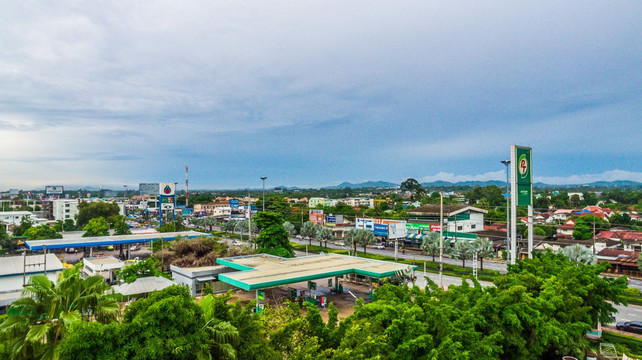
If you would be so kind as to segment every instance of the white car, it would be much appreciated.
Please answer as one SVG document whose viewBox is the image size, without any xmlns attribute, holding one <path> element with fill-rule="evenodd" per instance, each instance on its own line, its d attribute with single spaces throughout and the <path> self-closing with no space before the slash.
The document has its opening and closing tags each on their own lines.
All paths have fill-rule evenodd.
<svg viewBox="0 0 642 360">
<path fill-rule="evenodd" d="M 234 240 L 232 243 L 232 245 L 240 246 L 245 244 L 241 241 L 239 240 Z"/>
<path fill-rule="evenodd" d="M 377 244 L 376 244 L 372 247 L 375 249 L 383 250 L 385 249 L 385 245 L 381 243 Z"/>
</svg>

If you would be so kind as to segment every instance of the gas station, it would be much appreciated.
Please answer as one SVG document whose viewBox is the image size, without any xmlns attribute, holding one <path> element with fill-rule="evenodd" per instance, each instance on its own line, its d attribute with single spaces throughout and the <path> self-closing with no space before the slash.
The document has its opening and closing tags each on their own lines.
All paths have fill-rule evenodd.
<svg viewBox="0 0 642 360">
<path fill-rule="evenodd" d="M 317 299 L 317 280 L 328 278 L 328 286 L 334 293 L 343 293 L 343 287 L 341 281 L 344 277 L 353 275 L 365 277 L 369 287 L 369 297 L 373 299 L 373 282 L 380 279 L 403 273 L 412 273 L 418 267 L 403 264 L 336 254 L 322 254 L 291 258 L 285 258 L 264 254 L 251 255 L 223 258 L 217 259 L 217 264 L 232 268 L 239 271 L 226 273 L 217 275 L 219 280 L 247 291 L 255 291 L 257 303 L 257 311 L 262 311 L 264 304 L 264 289 L 278 287 L 307 281 L 307 291 L 303 294 L 291 294 L 292 298 L 299 296 L 312 303 L 316 304 L 318 299 L 323 307 L 325 298 Z"/>
</svg>

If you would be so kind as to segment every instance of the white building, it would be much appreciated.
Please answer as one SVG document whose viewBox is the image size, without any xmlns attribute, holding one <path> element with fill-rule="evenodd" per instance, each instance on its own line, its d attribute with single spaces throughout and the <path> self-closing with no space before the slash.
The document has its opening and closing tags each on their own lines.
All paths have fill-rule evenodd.
<svg viewBox="0 0 642 360">
<path fill-rule="evenodd" d="M 52 201 L 52 208 L 53 216 L 56 221 L 64 221 L 68 219 L 75 220 L 75 218 L 78 213 L 78 199 L 57 199 Z"/>
<path fill-rule="evenodd" d="M 204 287 L 208 282 L 214 293 L 224 292 L 235 287 L 219 280 L 218 279 L 218 275 L 222 273 L 233 272 L 238 271 L 231 268 L 221 265 L 197 267 L 188 267 L 182 268 L 174 265 L 170 265 L 172 276 L 176 283 L 188 286 L 193 297 L 201 294 Z"/>
<path fill-rule="evenodd" d="M 38 225 L 47 223 L 47 219 L 39 218 L 35 217 L 32 212 L 26 211 L 8 211 L 6 212 L 0 212 L 0 224 L 4 225 L 6 232 L 10 230 L 9 228 L 13 226 L 18 226 L 21 222 L 23 216 L 25 216 L 32 221 L 34 225 Z"/>
<path fill-rule="evenodd" d="M 79 211 L 78 206 L 81 200 L 75 199 L 57 199 L 52 201 L 52 210 L 54 219 L 57 221 L 59 220 L 64 221 L 68 219 L 74 220 L 74 222 Z M 125 215 L 125 204 L 122 202 L 117 202 L 119 209 L 119 215 Z M 104 201 L 101 199 L 92 199 L 88 201 Z"/>
<path fill-rule="evenodd" d="M 465 205 L 443 205 L 443 212 L 444 222 L 448 221 L 446 230 L 449 232 L 460 232 L 465 233 L 478 231 L 484 229 L 484 215 L 489 211 L 482 209 Z M 441 210 L 439 205 L 425 205 L 408 211 L 409 221 L 418 220 L 438 224 Z"/>
<path fill-rule="evenodd" d="M 96 275 L 101 275 L 108 283 L 112 283 L 116 281 L 116 270 L 119 270 L 125 267 L 125 263 L 122 261 L 112 256 L 104 256 L 100 257 L 89 257 L 83 259 L 83 275 L 85 278 Z"/>
</svg>

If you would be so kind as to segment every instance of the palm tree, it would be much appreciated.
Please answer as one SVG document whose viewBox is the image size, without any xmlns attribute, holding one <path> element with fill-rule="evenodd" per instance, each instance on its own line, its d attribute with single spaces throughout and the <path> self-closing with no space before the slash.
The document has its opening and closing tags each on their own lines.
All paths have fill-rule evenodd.
<svg viewBox="0 0 642 360">
<path fill-rule="evenodd" d="M 357 229 L 355 232 L 355 242 L 363 246 L 364 254 L 366 253 L 366 247 L 367 245 L 375 242 L 375 237 L 373 233 L 368 230 L 362 229 Z M 356 247 L 355 250 L 356 252 Z"/>
<path fill-rule="evenodd" d="M 103 323 L 107 323 L 116 319 L 120 309 L 117 301 L 110 295 L 104 294 L 111 288 L 105 282 L 102 276 L 98 275 L 83 279 L 79 276 L 82 263 L 78 263 L 74 268 L 63 270 L 55 284 L 44 275 L 35 275 L 31 277 L 28 284 L 24 287 L 22 297 L 14 302 L 9 309 L 9 315 L 0 326 L 0 331 L 13 334 L 13 341 L 12 345 L 13 359 L 37 358 L 46 359 L 57 359 L 57 345 L 66 333 L 70 325 L 76 322 L 94 320 Z"/>
<path fill-rule="evenodd" d="M 493 247 L 493 243 L 487 238 L 477 238 L 473 243 L 473 250 L 477 255 L 480 260 L 480 268 L 483 272 L 483 259 L 488 257 L 494 256 L 495 252 Z"/>
<path fill-rule="evenodd" d="M 570 261 L 574 262 L 578 267 L 580 263 L 590 265 L 595 264 L 597 259 L 595 255 L 586 247 L 582 245 L 578 244 L 574 244 L 564 248 L 560 250 L 560 253 L 567 257 Z"/>
<path fill-rule="evenodd" d="M 435 261 L 435 257 L 440 251 L 439 235 L 435 232 L 430 232 L 422 237 L 422 242 L 421 249 L 432 256 L 432 260 Z"/>
<path fill-rule="evenodd" d="M 283 224 L 283 226 L 288 233 L 291 237 L 295 235 L 296 235 L 296 229 L 294 225 L 290 222 L 289 221 L 285 221 Z"/>
<path fill-rule="evenodd" d="M 329 239 L 330 240 L 334 238 L 332 230 L 324 226 L 317 226 L 315 236 L 317 240 L 319 240 L 321 246 L 321 242 L 325 242 L 325 247 L 327 247 L 327 243 Z"/>
<path fill-rule="evenodd" d="M 216 218 L 212 217 L 205 217 L 207 218 L 203 218 L 202 223 L 203 225 L 208 226 L 209 226 L 209 231 L 212 231 L 212 227 L 218 225 L 218 221 Z"/>
<path fill-rule="evenodd" d="M 211 358 L 211 354 L 215 354 L 214 358 L 219 359 L 236 360 L 236 352 L 233 346 L 238 344 L 240 339 L 238 330 L 228 322 L 217 319 L 215 314 L 216 308 L 214 305 L 214 297 L 210 294 L 203 298 L 199 303 L 199 305 L 203 311 L 204 319 L 206 323 L 203 328 L 212 338 L 213 342 L 210 346 L 210 354 L 198 354 L 200 358 Z"/>
<path fill-rule="evenodd" d="M 316 226 L 313 222 L 308 221 L 303 224 L 303 225 L 300 232 L 302 236 L 307 237 L 308 237 L 309 241 L 309 245 L 311 245 L 312 237 L 314 237 L 316 232 Z"/>
<path fill-rule="evenodd" d="M 456 258 L 462 260 L 462 267 L 465 267 L 465 261 L 471 258 L 473 253 L 473 247 L 470 241 L 463 239 L 461 239 L 456 241 L 452 247 L 449 252 L 452 258 Z"/>
</svg>

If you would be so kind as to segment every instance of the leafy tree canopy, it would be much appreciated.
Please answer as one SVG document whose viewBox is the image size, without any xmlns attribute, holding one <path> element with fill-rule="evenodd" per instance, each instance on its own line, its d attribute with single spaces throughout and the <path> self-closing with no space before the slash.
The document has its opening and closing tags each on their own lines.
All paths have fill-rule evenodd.
<svg viewBox="0 0 642 360">
<path fill-rule="evenodd" d="M 95 201 L 93 202 L 82 202 L 78 204 L 78 213 L 76 221 L 77 228 L 83 228 L 91 219 L 100 218 L 108 219 L 113 216 L 119 214 L 120 210 L 117 203 L 112 202 Z M 110 223 L 114 223 L 111 220 Z"/>
<path fill-rule="evenodd" d="M 109 236 L 109 223 L 102 217 L 90 219 L 88 223 L 83 227 L 84 232 L 83 237 Z"/>
<path fill-rule="evenodd" d="M 118 280 L 122 280 L 129 284 L 139 278 L 150 277 L 156 277 L 158 276 L 170 279 L 171 275 L 160 270 L 161 262 L 153 256 L 125 267 L 117 272 L 117 276 Z"/>
</svg>

